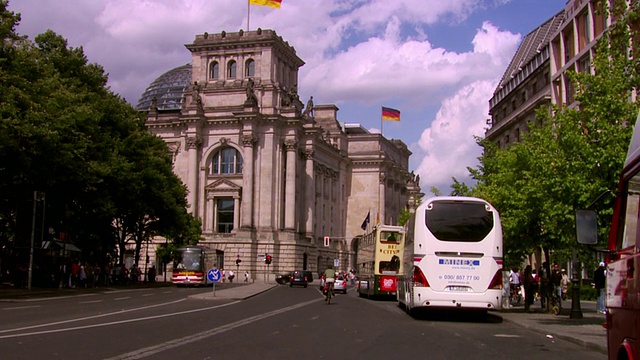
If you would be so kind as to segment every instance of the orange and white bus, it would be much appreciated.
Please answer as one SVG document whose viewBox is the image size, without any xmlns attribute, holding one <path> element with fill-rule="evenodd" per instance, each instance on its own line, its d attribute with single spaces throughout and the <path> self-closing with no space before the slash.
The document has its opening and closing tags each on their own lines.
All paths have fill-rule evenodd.
<svg viewBox="0 0 640 360">
<path fill-rule="evenodd" d="M 207 285 L 208 282 L 206 274 L 208 270 L 209 261 L 206 248 L 202 246 L 186 246 L 176 249 L 174 252 L 174 259 L 172 273 L 172 283 L 179 285 Z"/>
</svg>

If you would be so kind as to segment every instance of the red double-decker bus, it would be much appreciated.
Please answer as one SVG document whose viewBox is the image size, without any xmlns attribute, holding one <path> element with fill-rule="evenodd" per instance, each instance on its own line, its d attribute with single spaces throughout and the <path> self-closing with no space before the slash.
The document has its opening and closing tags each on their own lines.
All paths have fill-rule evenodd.
<svg viewBox="0 0 640 360">
<path fill-rule="evenodd" d="M 606 322 L 609 359 L 638 359 L 638 342 L 640 338 L 640 272 L 640 186 L 640 132 L 636 124 L 618 186 L 607 249 L 606 274 L 605 299 L 606 307 Z M 597 245 L 597 223 L 596 212 L 589 210 L 577 210 L 576 219 L 578 241 L 583 244 Z"/>
</svg>

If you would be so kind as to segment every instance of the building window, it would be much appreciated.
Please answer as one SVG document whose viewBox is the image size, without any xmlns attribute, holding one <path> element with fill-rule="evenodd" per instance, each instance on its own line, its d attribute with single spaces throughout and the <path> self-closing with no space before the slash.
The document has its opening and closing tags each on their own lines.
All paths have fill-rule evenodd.
<svg viewBox="0 0 640 360">
<path fill-rule="evenodd" d="M 230 147 L 226 147 L 215 153 L 212 158 L 211 174 L 241 174 L 243 165 L 242 161 L 242 157 L 239 151 L 234 148 Z"/>
<path fill-rule="evenodd" d="M 533 82 L 532 87 L 532 94 L 536 94 L 538 91 L 538 86 L 537 82 Z"/>
<path fill-rule="evenodd" d="M 590 71 L 590 58 L 588 54 L 579 61 L 579 71 L 583 73 L 589 73 Z"/>
<path fill-rule="evenodd" d="M 245 77 L 254 77 L 255 75 L 255 61 L 252 59 L 250 59 L 246 61 L 245 68 Z"/>
<path fill-rule="evenodd" d="M 233 230 L 234 212 L 234 198 L 217 198 L 217 211 L 216 215 L 217 221 L 217 233 L 229 233 Z"/>
<path fill-rule="evenodd" d="M 230 61 L 229 62 L 227 68 L 227 78 L 233 79 L 231 78 L 236 78 L 236 72 L 237 66 L 236 61 L 232 60 Z"/>
<path fill-rule="evenodd" d="M 218 79 L 219 77 L 219 63 L 215 61 L 210 64 L 210 79 Z"/>
</svg>

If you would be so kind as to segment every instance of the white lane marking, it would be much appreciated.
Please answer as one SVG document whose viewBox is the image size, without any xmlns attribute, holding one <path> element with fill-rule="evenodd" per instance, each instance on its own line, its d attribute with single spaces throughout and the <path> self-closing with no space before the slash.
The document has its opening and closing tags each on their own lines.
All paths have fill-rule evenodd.
<svg viewBox="0 0 640 360">
<path fill-rule="evenodd" d="M 132 297 L 122 297 L 120 298 L 116 298 L 113 300 L 117 301 L 129 299 Z"/>
<path fill-rule="evenodd" d="M 119 360 L 140 359 L 146 357 L 171 349 L 182 346 L 205 339 L 254 322 L 273 316 L 303 307 L 318 301 L 319 303 L 320 299 L 315 299 L 309 301 L 255 316 L 217 327 L 213 329 L 198 334 L 194 334 L 181 338 L 168 341 L 161 344 L 140 349 L 113 357 L 105 360 Z"/>
<path fill-rule="evenodd" d="M 153 293 L 146 293 L 148 294 L 144 294 L 141 296 L 146 297 L 156 295 Z"/>
<path fill-rule="evenodd" d="M 520 335 L 510 334 L 495 334 L 494 337 L 505 338 L 518 338 L 522 337 Z"/>
<path fill-rule="evenodd" d="M 90 300 L 92 301 L 88 301 L 78 302 L 78 304 L 86 304 L 99 303 L 104 301 L 102 300 Z"/>
<path fill-rule="evenodd" d="M 21 309 L 38 308 L 42 306 L 40 305 L 34 305 L 30 306 L 24 306 L 12 307 L 2 308 L 2 310 L 16 310 Z"/>
<path fill-rule="evenodd" d="M 47 330 L 35 332 L 18 334 L 0 336 L 0 339 L 21 337 L 64 332 L 93 328 L 110 326 L 111 325 L 118 325 L 133 322 L 156 319 L 161 318 L 209 310 L 235 304 L 241 301 L 238 300 L 234 302 L 205 308 L 190 310 L 174 313 L 165 314 L 118 321 L 109 322 L 105 323 L 81 326 L 61 329 Z"/>
<path fill-rule="evenodd" d="M 131 312 L 136 311 L 148 309 L 156 307 L 170 305 L 178 303 L 188 299 L 181 299 L 175 301 L 142 307 L 125 310 L 91 316 L 73 319 L 56 322 L 30 326 L 19 328 L 3 330 L 0 330 L 0 334 L 4 333 L 20 331 L 32 329 L 57 325 L 68 323 L 81 321 L 103 317 Z"/>
</svg>

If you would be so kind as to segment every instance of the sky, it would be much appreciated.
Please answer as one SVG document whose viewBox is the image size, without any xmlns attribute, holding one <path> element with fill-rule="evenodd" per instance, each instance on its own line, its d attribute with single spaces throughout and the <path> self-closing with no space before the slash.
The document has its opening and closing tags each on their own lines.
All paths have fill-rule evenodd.
<svg viewBox="0 0 640 360">
<path fill-rule="evenodd" d="M 191 55 L 184 45 L 192 43 L 197 35 L 205 33 L 235 32 L 241 30 L 272 29 L 293 47 L 305 64 L 299 71 L 298 92 L 303 103 L 312 95 L 315 104 L 335 104 L 338 108 L 338 122 L 358 123 L 372 132 L 382 132 L 386 138 L 402 140 L 411 150 L 409 169 L 419 175 L 421 190 L 429 196 L 434 188 L 447 195 L 454 178 L 471 186 L 475 184 L 467 168 L 476 168 L 483 149 L 476 144 L 475 136 L 484 137 L 489 109 L 489 101 L 499 81 L 523 38 L 565 7 L 566 0 L 283 0 L 280 8 L 250 5 L 247 0 L 10 0 L 8 10 L 22 14 L 16 32 L 32 39 L 49 28 L 66 39 L 70 47 L 82 47 L 89 62 L 101 65 L 107 74 L 110 88 L 134 106 L 148 85 L 166 71 L 191 62 Z M 401 122 L 381 121 L 381 106 L 394 108 L 401 112 Z"/>
</svg>

